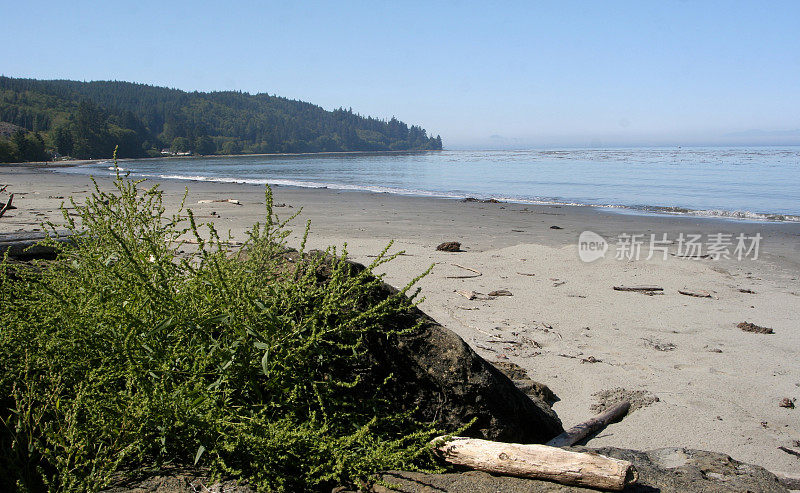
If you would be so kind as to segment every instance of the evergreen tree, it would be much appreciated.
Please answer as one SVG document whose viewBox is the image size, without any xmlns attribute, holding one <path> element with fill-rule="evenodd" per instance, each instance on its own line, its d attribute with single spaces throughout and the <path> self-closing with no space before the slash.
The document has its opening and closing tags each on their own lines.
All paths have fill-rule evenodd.
<svg viewBox="0 0 800 493">
<path fill-rule="evenodd" d="M 263 94 L 253 95 L 236 91 L 187 93 L 179 90 L 116 81 L 82 82 L 62 80 L 46 81 L 0 77 L 0 120 L 20 126 L 29 131 L 40 131 L 58 153 L 79 158 L 107 157 L 118 144 L 123 158 L 156 155 L 163 147 L 171 147 L 176 138 L 188 138 L 188 144 L 180 139 L 181 146 L 203 154 L 221 151 L 258 153 L 337 151 L 431 150 L 442 149 L 441 139 L 429 137 L 421 127 L 408 125 L 393 117 L 388 121 L 362 116 L 344 108 L 328 111 L 309 103 Z"/>
</svg>

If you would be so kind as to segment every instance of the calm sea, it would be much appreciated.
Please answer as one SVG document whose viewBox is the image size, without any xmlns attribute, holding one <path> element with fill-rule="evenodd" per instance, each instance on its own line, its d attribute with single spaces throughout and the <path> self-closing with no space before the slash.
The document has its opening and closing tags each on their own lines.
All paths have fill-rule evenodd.
<svg viewBox="0 0 800 493">
<path fill-rule="evenodd" d="M 571 204 L 607 207 L 640 212 L 719 216 L 746 219 L 800 221 L 800 147 L 756 147 L 710 148 L 631 148 L 498 151 L 449 151 L 401 154 L 353 154 L 250 156 L 154 159 L 122 162 L 121 166 L 133 175 L 168 179 L 279 185 L 439 197 L 456 199 L 470 197 L 526 203 Z M 110 163 L 104 162 L 70 168 L 59 168 L 59 172 L 101 175 L 111 173 Z"/>
</svg>

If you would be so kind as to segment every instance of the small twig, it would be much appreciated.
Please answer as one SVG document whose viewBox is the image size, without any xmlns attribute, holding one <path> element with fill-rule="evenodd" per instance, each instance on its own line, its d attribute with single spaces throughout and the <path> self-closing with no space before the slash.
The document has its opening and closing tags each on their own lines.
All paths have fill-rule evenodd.
<svg viewBox="0 0 800 493">
<path fill-rule="evenodd" d="M 447 276 L 444 278 L 451 279 L 460 279 L 473 278 L 482 276 L 482 273 L 480 271 L 467 267 L 458 264 L 452 263 L 453 266 L 476 273 L 477 275 L 455 276 Z"/>
<path fill-rule="evenodd" d="M 710 254 L 682 254 L 670 253 L 670 255 L 676 257 L 676 258 L 693 259 L 703 259 L 710 258 Z"/>
</svg>

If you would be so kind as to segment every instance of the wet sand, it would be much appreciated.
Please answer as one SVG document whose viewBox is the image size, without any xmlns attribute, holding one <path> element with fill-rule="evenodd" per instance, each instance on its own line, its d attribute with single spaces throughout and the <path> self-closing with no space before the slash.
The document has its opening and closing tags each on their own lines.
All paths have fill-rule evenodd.
<svg viewBox="0 0 800 493">
<path fill-rule="evenodd" d="M 380 268 L 389 283 L 402 286 L 435 263 L 432 273 L 421 281 L 424 311 L 460 335 L 487 360 L 516 363 L 527 370 L 531 378 L 548 385 L 560 399 L 553 407 L 567 427 L 589 418 L 603 403 L 620 395 L 635 395 L 644 405 L 591 440 L 589 445 L 647 449 L 674 446 L 712 450 L 780 472 L 797 471 L 799 459 L 777 448 L 781 446 L 800 452 L 800 410 L 780 407 L 782 398 L 800 398 L 800 223 L 774 223 L 677 216 L 635 215 L 587 207 L 483 203 L 333 190 L 274 187 L 276 211 L 285 218 L 303 208 L 289 246 L 297 246 L 306 219 L 312 220 L 311 249 L 346 243 L 350 258 L 367 264 L 391 240 L 395 240 L 392 250 L 407 253 Z M 44 220 L 61 221 L 60 204 L 71 195 L 80 201 L 92 187 L 84 176 L 50 173 L 38 167 L 0 167 L 0 185 L 8 184 L 17 208 L 0 219 L 0 232 L 31 231 Z M 177 206 L 187 185 L 190 190 L 186 203 L 199 217 L 239 240 L 253 223 L 264 218 L 262 186 L 160 180 L 169 209 Z M 713 234 L 760 236 L 758 259 L 688 259 L 676 257 L 679 234 L 700 234 L 704 242 Z M 610 242 L 606 257 L 588 264 L 579 259 L 578 238 L 583 230 L 596 232 Z M 615 259 L 620 234 L 642 234 L 644 242 L 640 259 Z M 659 252 L 647 261 L 649 234 L 668 235 L 667 259 Z M 653 296 L 612 290 L 615 285 L 652 285 L 663 287 L 663 294 Z M 771 335 L 744 332 L 735 326 L 743 320 L 775 329 Z M 443 241 L 459 241 L 464 251 L 455 253 L 434 250 Z M 712 297 L 700 298 L 680 294 L 678 290 L 705 291 Z M 197 203 L 202 200 L 237 199 L 242 205 L 224 202 Z M 498 289 L 510 290 L 512 296 L 485 296 Z M 478 298 L 470 300 L 454 291 L 475 291 Z M 101 177 L 100 187 L 109 187 L 109 178 Z"/>
</svg>

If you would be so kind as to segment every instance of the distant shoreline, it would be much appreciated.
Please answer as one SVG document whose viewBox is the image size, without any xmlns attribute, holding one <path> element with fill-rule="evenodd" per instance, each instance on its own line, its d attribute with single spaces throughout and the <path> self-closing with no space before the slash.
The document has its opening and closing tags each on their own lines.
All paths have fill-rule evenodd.
<svg viewBox="0 0 800 493">
<path fill-rule="evenodd" d="M 126 162 L 171 159 L 225 158 L 250 156 L 254 157 L 273 156 L 313 156 L 336 155 L 361 155 L 410 154 L 419 154 L 431 152 L 441 152 L 447 149 L 426 149 L 428 150 L 362 151 L 335 151 L 292 153 L 262 153 L 240 154 L 213 154 L 209 155 L 165 156 L 138 158 L 117 158 L 117 162 Z M 74 159 L 59 161 L 38 161 L 6 163 L 0 163 L 0 166 L 75 166 L 113 161 L 113 157 L 106 158 L 86 159 L 79 160 Z"/>
</svg>

